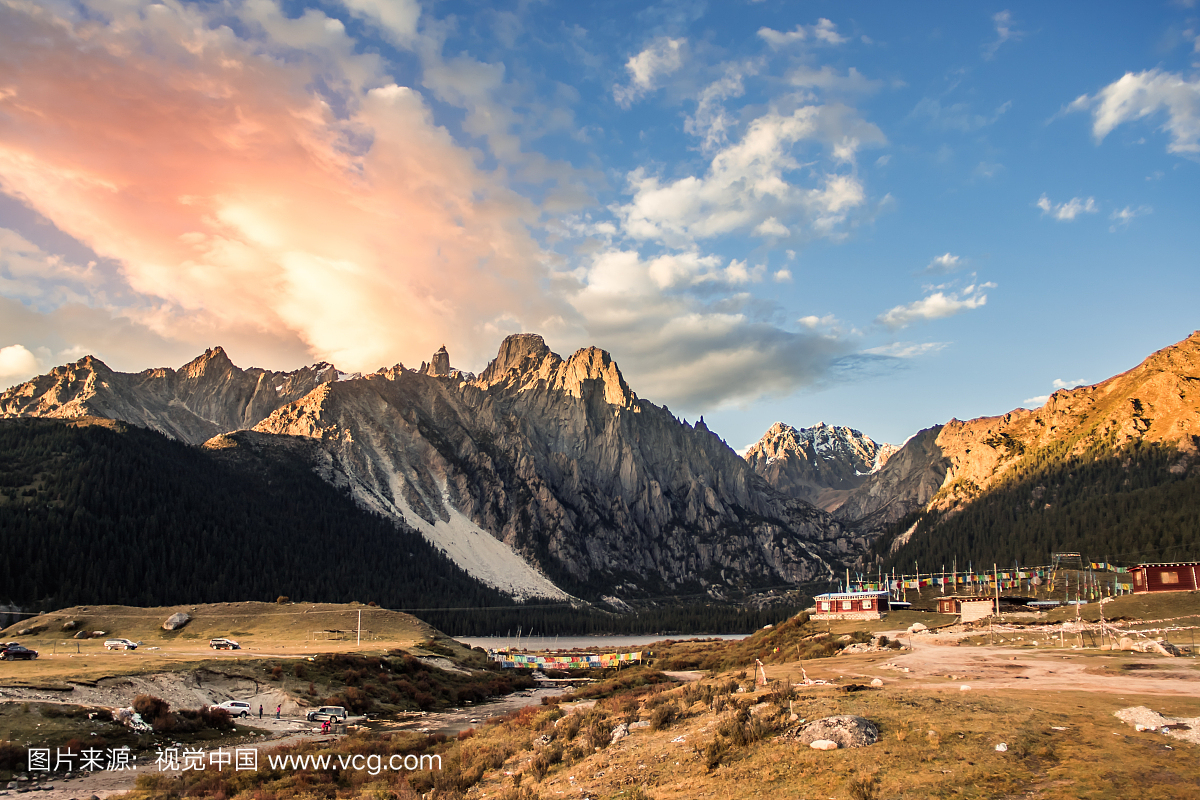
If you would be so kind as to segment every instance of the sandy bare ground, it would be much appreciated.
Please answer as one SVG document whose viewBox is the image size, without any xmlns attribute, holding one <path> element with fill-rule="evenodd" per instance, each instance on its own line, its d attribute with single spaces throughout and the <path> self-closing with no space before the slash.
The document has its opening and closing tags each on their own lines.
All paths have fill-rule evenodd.
<svg viewBox="0 0 1200 800">
<path fill-rule="evenodd" d="M 1200 672 L 1194 657 L 1168 658 L 1152 654 L 1109 652 L 1026 646 L 979 647 L 958 644 L 966 634 L 923 634 L 911 636 L 897 630 L 886 635 L 900 639 L 912 649 L 898 652 L 840 656 L 827 660 L 803 662 L 811 678 L 868 682 L 877 676 L 887 683 L 913 688 L 955 690 L 966 684 L 974 690 L 1013 689 L 1032 691 L 1084 691 L 1105 693 L 1200 697 Z M 797 665 L 778 665 L 767 669 L 773 679 L 800 672 Z M 1118 665 L 1136 663 L 1140 668 L 1123 672 L 1115 669 Z"/>
</svg>

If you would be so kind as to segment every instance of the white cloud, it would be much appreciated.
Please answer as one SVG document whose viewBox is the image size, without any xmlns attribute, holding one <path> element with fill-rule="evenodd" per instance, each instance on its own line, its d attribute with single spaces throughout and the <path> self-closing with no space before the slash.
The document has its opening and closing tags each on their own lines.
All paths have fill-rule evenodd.
<svg viewBox="0 0 1200 800">
<path fill-rule="evenodd" d="M 983 290 L 996 287 L 991 283 L 967 286 L 960 292 L 939 291 L 906 305 L 898 305 L 877 317 L 876 322 L 892 329 L 903 328 L 915 321 L 938 319 L 953 316 L 959 313 L 984 306 L 988 298 Z"/>
<path fill-rule="evenodd" d="M 420 5 L 414 0 L 340 0 L 353 16 L 366 20 L 382 31 L 389 40 L 396 44 L 403 46 L 411 45 L 417 34 L 418 21 L 421 13 Z"/>
<path fill-rule="evenodd" d="M 1042 395 L 1028 398 L 1022 401 L 1024 407 L 1029 408 L 1038 408 L 1045 404 L 1051 395 Z"/>
<path fill-rule="evenodd" d="M 785 237 L 790 234 L 790 230 L 776 219 L 773 215 L 762 222 L 753 229 L 753 233 L 758 236 L 765 237 Z"/>
<path fill-rule="evenodd" d="M 704 410 L 715 405 L 750 401 L 762 396 L 788 393 L 826 379 L 835 360 L 850 353 L 851 345 L 838 336 L 813 332 L 791 333 L 761 320 L 765 307 L 748 294 L 737 292 L 710 294 L 715 287 L 733 289 L 739 283 L 762 277 L 762 268 L 750 268 L 737 259 L 722 267 L 717 257 L 688 254 L 644 260 L 635 250 L 606 250 L 595 253 L 580 273 L 560 276 L 558 287 L 586 323 L 586 335 L 611 351 L 640 394 L 680 410 Z"/>
<path fill-rule="evenodd" d="M 701 91 L 694 114 L 685 119 L 684 130 L 691 135 L 702 137 L 701 150 L 707 154 L 727 144 L 730 133 L 737 124 L 737 120 L 729 114 L 723 103 L 728 99 L 741 96 L 744 92 L 744 78 L 756 71 L 752 64 L 728 65 L 724 76 L 708 85 Z"/>
<path fill-rule="evenodd" d="M 909 342 L 897 342 L 886 345 L 872 348 L 862 351 L 867 354 L 887 356 L 898 358 L 914 358 L 925 354 L 939 351 L 948 346 L 950 342 L 927 342 L 923 343 Z"/>
<path fill-rule="evenodd" d="M 627 108 L 638 99 L 657 87 L 660 78 L 678 71 L 683 64 L 683 49 L 688 40 L 665 37 L 660 37 L 636 55 L 629 58 L 626 64 L 626 70 L 630 77 L 630 83 L 626 85 L 618 85 L 613 88 L 614 97 L 620 105 Z"/>
<path fill-rule="evenodd" d="M 963 265 L 962 260 L 959 256 L 948 253 L 935 257 L 926 267 L 922 272 L 930 274 L 946 274 L 955 271 Z"/>
<path fill-rule="evenodd" d="M 1193 157 L 1200 156 L 1200 77 L 1186 78 L 1181 74 L 1152 69 L 1138 73 L 1127 72 L 1123 77 L 1103 88 L 1094 96 L 1082 95 L 1067 106 L 1066 111 L 1091 110 L 1093 117 L 1093 133 L 1097 141 L 1101 141 L 1117 126 L 1130 121 L 1146 118 L 1165 110 L 1167 118 L 1161 128 L 1172 137 L 1167 151 Z"/>
<path fill-rule="evenodd" d="M 833 314 L 829 314 L 822 317 L 811 315 L 799 318 L 797 321 L 806 328 L 813 329 L 821 327 L 831 327 L 836 326 L 840 323 Z"/>
<path fill-rule="evenodd" d="M 811 38 L 827 44 L 835 45 L 845 43 L 849 39 L 837 33 L 836 25 L 827 18 L 820 18 L 816 24 L 811 26 L 798 25 L 792 32 L 782 32 L 766 27 L 760 28 L 756 34 L 774 49 L 779 49 Z"/>
<path fill-rule="evenodd" d="M 928 117 L 936 127 L 946 130 L 954 130 L 966 133 L 971 132 L 995 123 L 1012 107 L 1011 101 L 1007 101 L 994 109 L 990 115 L 973 113 L 967 103 L 957 103 L 944 107 L 938 99 L 926 97 L 921 99 L 914 108 L 912 115 Z"/>
<path fill-rule="evenodd" d="M 41 370 L 41 366 L 34 354 L 21 344 L 14 344 L 0 348 L 0 388 L 5 388 L 22 382 L 38 374 Z"/>
<path fill-rule="evenodd" d="M 1110 215 L 1110 220 L 1114 221 L 1110 227 L 1110 231 L 1116 231 L 1117 229 L 1128 225 L 1134 218 L 1150 214 L 1153 210 L 1151 207 L 1142 205 L 1137 207 L 1127 206 L 1121 209 L 1113 211 Z"/>
<path fill-rule="evenodd" d="M 1016 29 L 1009 11 L 1005 10 L 994 14 L 992 18 L 995 32 L 997 37 L 995 41 L 985 44 L 982 49 L 984 58 L 989 60 L 994 57 L 998 49 L 1005 43 L 1009 41 L 1018 41 L 1024 36 L 1024 32 Z"/>
<path fill-rule="evenodd" d="M 791 282 L 793 278 L 792 272 L 786 268 L 782 268 L 773 273 L 773 280 L 778 283 L 782 283 Z"/>
<path fill-rule="evenodd" d="M 798 87 L 819 89 L 847 94 L 852 93 L 859 93 L 863 94 L 875 92 L 883 86 L 883 80 L 868 79 L 854 67 L 850 67 L 844 77 L 827 64 L 818 69 L 803 65 L 794 69 L 787 74 L 786 79 L 790 84 Z"/>
<path fill-rule="evenodd" d="M 972 174 L 985 178 L 991 178 L 998 174 L 1005 169 L 1003 164 L 992 162 L 981 161 L 974 170 Z"/>
<path fill-rule="evenodd" d="M 800 162 L 792 152 L 803 141 L 824 144 L 833 160 L 847 162 L 859 147 L 882 144 L 885 140 L 877 127 L 860 119 L 852 109 L 839 104 L 822 106 L 804 106 L 787 115 L 773 110 L 751 121 L 741 139 L 715 153 L 705 174 L 664 182 L 640 168 L 628 174 L 628 188 L 633 197 L 630 202 L 614 209 L 622 221 L 623 232 L 636 239 L 661 241 L 671 246 L 687 246 L 693 241 L 738 231 L 752 231 L 761 225 L 786 227 L 794 235 L 800 223 L 819 235 L 833 235 L 853 210 L 865 204 L 866 193 L 855 173 L 821 172 Z M 804 168 L 816 178 L 810 186 L 795 184 L 795 174 Z"/>
<path fill-rule="evenodd" d="M 1079 215 L 1083 213 L 1095 213 L 1100 211 L 1092 196 L 1085 199 L 1075 197 L 1063 203 L 1053 204 L 1044 193 L 1035 205 L 1042 210 L 1043 214 L 1048 215 L 1059 221 L 1072 221 Z"/>
</svg>

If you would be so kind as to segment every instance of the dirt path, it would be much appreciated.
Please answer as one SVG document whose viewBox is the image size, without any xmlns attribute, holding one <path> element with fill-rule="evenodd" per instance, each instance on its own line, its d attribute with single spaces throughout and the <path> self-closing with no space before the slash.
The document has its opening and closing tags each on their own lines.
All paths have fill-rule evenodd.
<svg viewBox="0 0 1200 800">
<path fill-rule="evenodd" d="M 864 682 L 876 678 L 913 688 L 958 690 L 964 684 L 976 689 L 1016 689 L 1040 691 L 1081 691 L 1173 696 L 1200 696 L 1200 676 L 1195 658 L 1171 658 L 1139 653 L 1113 653 L 1027 646 L 980 647 L 957 644 L 961 636 L 953 634 L 911 635 L 898 631 L 885 634 L 911 645 L 911 651 L 842 656 L 827 660 L 803 662 L 810 676 Z M 768 670 L 776 678 L 789 671 L 787 665 Z M 1137 664 L 1135 669 L 1118 670 L 1121 664 Z"/>
<path fill-rule="evenodd" d="M 484 724 L 490 719 L 501 716 L 529 705 L 540 705 L 543 697 L 554 696 L 570 691 L 570 687 L 545 687 L 513 693 L 497 700 L 468 707 L 410 715 L 402 719 L 373 722 L 368 727 L 380 730 L 407 730 L 430 734 L 439 733 L 455 735 L 461 731 Z"/>
</svg>

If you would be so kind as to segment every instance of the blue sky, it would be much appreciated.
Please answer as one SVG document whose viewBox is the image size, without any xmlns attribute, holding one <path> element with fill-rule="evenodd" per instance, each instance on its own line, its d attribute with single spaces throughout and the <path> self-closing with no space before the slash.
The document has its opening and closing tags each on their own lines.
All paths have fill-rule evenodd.
<svg viewBox="0 0 1200 800">
<path fill-rule="evenodd" d="M 456 367 L 480 371 L 506 332 L 537 331 L 561 354 L 591 344 L 611 351 L 639 395 L 707 424 L 737 449 L 754 442 L 776 419 L 802 427 L 824 419 L 897 444 L 925 426 L 1033 405 L 1056 388 L 1105 379 L 1199 328 L 1200 10 L 1192 3 L 1079 4 L 595 3 L 240 2 L 151 4 L 95 0 L 0 8 L 0 147 L 0 383 L 8 385 L 88 352 L 125 371 L 179 363 L 218 343 L 240 364 L 286 369 L 320 358 L 364 372 L 400 361 L 413 366 L 444 342 Z"/>
</svg>

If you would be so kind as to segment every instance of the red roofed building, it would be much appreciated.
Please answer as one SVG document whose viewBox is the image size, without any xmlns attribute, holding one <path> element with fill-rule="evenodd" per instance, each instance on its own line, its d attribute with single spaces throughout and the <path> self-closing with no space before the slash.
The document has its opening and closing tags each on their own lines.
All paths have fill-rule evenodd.
<svg viewBox="0 0 1200 800">
<path fill-rule="evenodd" d="M 1179 563 L 1161 563 L 1141 564 L 1129 570 L 1133 580 L 1133 590 L 1135 594 L 1170 591 L 1194 591 L 1200 589 L 1200 562 L 1181 562 Z"/>
</svg>

